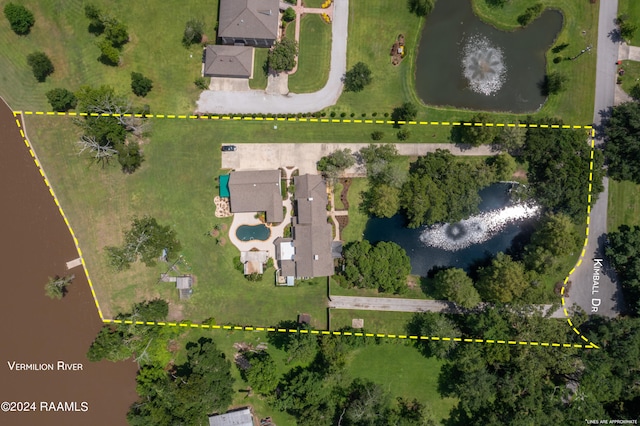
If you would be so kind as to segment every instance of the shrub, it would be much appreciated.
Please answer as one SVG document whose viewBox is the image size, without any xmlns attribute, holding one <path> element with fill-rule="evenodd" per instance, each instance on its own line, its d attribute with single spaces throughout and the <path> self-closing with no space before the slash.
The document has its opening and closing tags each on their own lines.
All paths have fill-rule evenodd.
<svg viewBox="0 0 640 426">
<path fill-rule="evenodd" d="M 556 64 L 560 63 L 563 59 L 563 57 L 562 56 L 558 56 L 554 58 L 553 61 Z"/>
<path fill-rule="evenodd" d="M 118 148 L 118 160 L 124 173 L 130 174 L 136 171 L 141 165 L 144 160 L 140 147 L 138 143 L 134 141 L 131 141 L 126 144 L 124 144 Z"/>
<path fill-rule="evenodd" d="M 384 133 L 381 131 L 375 131 L 371 133 L 371 139 L 375 141 L 381 140 L 384 136 Z"/>
<path fill-rule="evenodd" d="M 532 20 L 536 18 L 541 14 L 545 7 L 540 3 L 538 3 L 526 9 L 524 13 L 517 18 L 517 22 L 523 27 L 529 24 Z"/>
<path fill-rule="evenodd" d="M 395 121 L 410 121 L 416 118 L 418 110 L 416 105 L 409 102 L 404 102 L 401 106 L 394 108 L 392 115 L 392 119 Z M 386 112 L 384 116 L 387 116 Z"/>
<path fill-rule="evenodd" d="M 288 22 L 294 21 L 296 16 L 295 10 L 292 8 L 290 7 L 286 9 L 283 14 L 283 21 Z"/>
<path fill-rule="evenodd" d="M 120 53 L 117 48 L 112 45 L 107 39 L 102 39 L 97 42 L 97 45 L 101 52 L 101 56 L 99 58 L 100 61 L 107 65 L 118 66 L 120 59 Z"/>
<path fill-rule="evenodd" d="M 72 91 L 62 88 L 58 88 L 50 90 L 45 94 L 51 106 L 54 111 L 67 111 L 76 107 L 77 99 Z"/>
<path fill-rule="evenodd" d="M 131 72 L 131 87 L 134 94 L 141 97 L 145 97 L 153 87 L 153 83 L 151 79 L 142 75 L 141 73 L 135 72 Z"/>
<path fill-rule="evenodd" d="M 346 117 L 346 112 L 342 112 L 341 114 L 340 112 L 340 117 L 342 118 Z"/>
<path fill-rule="evenodd" d="M 29 33 L 32 26 L 34 25 L 35 21 L 34 15 L 27 9 L 23 6 L 12 3 L 7 3 L 4 8 L 4 12 L 5 16 L 9 22 L 12 30 L 19 35 L 25 35 Z"/>
<path fill-rule="evenodd" d="M 104 34 L 106 38 L 111 44 L 114 47 L 118 48 L 125 44 L 129 41 L 129 37 L 127 29 L 125 25 L 114 18 L 108 18 L 103 20 L 104 30 Z"/>
<path fill-rule="evenodd" d="M 542 87 L 542 92 L 545 96 L 558 93 L 565 89 L 564 85 L 567 80 L 566 76 L 557 72 L 550 72 L 545 78 Z"/>
<path fill-rule="evenodd" d="M 203 35 L 203 30 L 204 26 L 203 22 L 196 19 L 191 19 L 186 23 L 185 28 L 183 35 L 182 43 L 187 47 L 196 44 L 201 43 Z"/>
<path fill-rule="evenodd" d="M 335 111 L 331 111 L 330 116 L 331 118 L 332 116 L 332 118 L 336 116 L 336 112 Z"/>
<path fill-rule="evenodd" d="M 410 133 L 409 131 L 405 129 L 402 129 L 397 132 L 397 139 L 401 141 L 405 141 L 406 140 L 410 137 Z"/>
<path fill-rule="evenodd" d="M 196 87 L 202 90 L 207 90 L 209 87 L 209 83 L 207 80 L 207 78 L 200 76 L 201 77 L 197 77 L 194 81 L 194 85 L 195 83 Z"/>
<path fill-rule="evenodd" d="M 47 76 L 48 76 L 54 72 L 54 68 L 53 64 L 48 56 L 43 52 L 33 52 L 27 56 L 27 62 L 29 66 L 31 66 L 34 75 L 39 82 L 44 82 Z"/>
<path fill-rule="evenodd" d="M 631 88 L 629 95 L 633 98 L 637 100 L 640 100 L 640 86 L 638 83 Z"/>
</svg>

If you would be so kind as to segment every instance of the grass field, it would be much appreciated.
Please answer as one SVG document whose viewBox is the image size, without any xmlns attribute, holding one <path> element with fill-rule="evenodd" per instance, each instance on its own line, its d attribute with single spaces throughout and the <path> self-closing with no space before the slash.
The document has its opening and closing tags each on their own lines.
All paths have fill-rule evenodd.
<svg viewBox="0 0 640 426">
<path fill-rule="evenodd" d="M 188 50 L 180 44 L 185 24 L 191 17 L 205 21 L 205 32 L 210 39 L 215 37 L 214 27 L 217 19 L 217 1 L 163 2 L 151 7 L 143 2 L 97 0 L 91 3 L 123 22 L 128 28 L 130 40 L 123 48 L 121 65 L 117 67 L 107 66 L 98 61 L 99 50 L 95 43 L 97 38 L 88 32 L 89 21 L 84 15 L 84 2 L 80 0 L 70 0 L 62 2 L 27 0 L 19 2 L 34 12 L 36 22 L 29 35 L 20 37 L 13 33 L 7 24 L 0 26 L 0 81 L 3 96 L 13 109 L 27 109 L 50 110 L 44 93 L 52 88 L 61 87 L 74 91 L 83 85 L 111 85 L 120 93 L 131 95 L 130 76 L 132 71 L 140 72 L 153 80 L 153 88 L 146 98 L 134 99 L 137 105 L 149 104 L 153 112 L 180 111 L 193 111 L 199 92 L 193 83 L 201 71 L 202 48 L 194 45 Z M 37 50 L 46 52 L 54 63 L 55 71 L 44 83 L 37 83 L 26 63 L 26 55 Z M 0 9 L 8 2 L 3 0 L 0 4 Z"/>
<path fill-rule="evenodd" d="M 386 333 L 399 335 L 406 334 L 406 324 L 410 321 L 414 314 L 405 312 L 380 311 L 356 310 L 334 309 L 330 309 L 331 327 L 333 330 L 352 325 L 352 319 L 357 318 L 364 319 L 364 329 L 366 332 L 379 333 Z M 333 290 L 337 285 L 331 287 L 333 292 Z"/>
<path fill-rule="evenodd" d="M 414 398 L 428 405 L 436 420 L 440 423 L 449 416 L 449 411 L 456 403 L 455 398 L 442 398 L 438 392 L 438 376 L 443 363 L 433 358 L 425 358 L 414 348 L 410 344 L 401 342 L 387 342 L 389 343 L 372 346 L 368 346 L 357 351 L 349 365 L 349 373 L 351 377 L 365 378 L 384 385 L 393 396 L 400 396 L 410 400 Z M 396 363 L 392 360 L 403 360 Z"/>
<path fill-rule="evenodd" d="M 27 120 L 28 133 L 79 240 L 102 307 L 107 318 L 128 309 L 134 301 L 159 297 L 170 300 L 172 318 L 187 318 L 198 322 L 212 316 L 220 323 L 247 325 L 272 325 L 283 319 L 295 319 L 298 313 L 307 312 L 312 315 L 314 327 L 326 328 L 326 280 L 320 279 L 292 288 L 274 287 L 273 270 L 266 272 L 262 282 L 250 283 L 234 268 L 232 259 L 240 254 L 232 244 L 219 245 L 207 234 L 217 222 L 230 224 L 230 219 L 215 219 L 213 199 L 218 192 L 214 179 L 220 172 L 220 141 L 226 141 L 225 132 L 219 133 L 217 129 L 219 122 L 153 120 L 152 141 L 143 145 L 146 160 L 141 169 L 131 175 L 125 175 L 114 165 L 102 169 L 86 157 L 77 155 L 76 130 L 69 118 L 33 117 Z M 156 217 L 160 223 L 172 225 L 182 243 L 185 262 L 181 267 L 183 271 L 194 274 L 197 279 L 191 301 L 179 303 L 173 283 L 156 284 L 160 274 L 166 271 L 167 264 L 150 269 L 136 264 L 130 271 L 115 273 L 108 267 L 103 247 L 121 244 L 122 232 L 135 214 L 146 214 Z"/>
<path fill-rule="evenodd" d="M 262 90 L 266 89 L 267 85 L 267 73 L 265 72 L 267 60 L 269 49 L 263 48 L 255 48 L 253 79 L 249 79 L 249 85 L 251 89 L 255 89 Z"/>
<path fill-rule="evenodd" d="M 628 15 L 628 19 L 637 26 L 640 27 L 640 2 L 633 0 L 620 0 L 618 4 L 618 15 L 622 15 L 624 14 Z M 631 45 L 640 46 L 640 31 L 636 31 L 631 41 Z"/>
<path fill-rule="evenodd" d="M 320 15 L 312 14 L 307 14 L 302 17 L 301 21 L 300 40 L 298 62 L 298 68 L 295 74 L 289 76 L 289 91 L 296 93 L 310 93 L 321 89 L 326 84 L 328 77 L 330 64 L 331 42 L 331 25 L 324 22 Z M 294 26 L 292 22 L 287 28 L 287 34 L 289 37 L 289 28 Z"/>
<path fill-rule="evenodd" d="M 624 75 L 620 77 L 622 81 L 622 89 L 628 94 L 630 94 L 633 87 L 640 84 L 640 62 L 626 60 L 622 62 L 621 68 L 624 69 L 625 73 Z"/>
<path fill-rule="evenodd" d="M 640 225 L 640 185 L 634 183 L 629 181 L 617 181 L 610 178 L 609 183 L 608 216 L 607 219 L 607 227 L 608 231 L 612 232 L 618 229 L 620 225 L 625 224 L 631 226 Z"/>
</svg>

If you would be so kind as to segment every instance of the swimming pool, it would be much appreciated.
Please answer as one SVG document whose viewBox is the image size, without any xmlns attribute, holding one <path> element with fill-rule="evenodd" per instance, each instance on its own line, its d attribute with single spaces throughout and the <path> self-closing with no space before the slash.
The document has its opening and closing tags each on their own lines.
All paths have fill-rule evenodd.
<svg viewBox="0 0 640 426">
<path fill-rule="evenodd" d="M 264 224 L 251 226 L 252 225 L 243 225 L 239 227 L 236 231 L 236 235 L 239 240 L 244 241 L 248 241 L 257 240 L 264 241 L 268 239 L 270 235 L 270 229 L 265 226 Z"/>
</svg>

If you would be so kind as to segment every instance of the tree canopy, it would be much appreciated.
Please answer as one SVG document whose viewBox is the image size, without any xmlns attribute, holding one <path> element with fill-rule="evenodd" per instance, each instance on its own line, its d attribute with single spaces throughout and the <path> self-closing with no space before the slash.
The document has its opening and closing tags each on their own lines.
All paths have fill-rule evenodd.
<svg viewBox="0 0 640 426">
<path fill-rule="evenodd" d="M 433 279 L 436 290 L 440 296 L 446 300 L 454 302 L 464 308 L 475 308 L 481 301 L 480 296 L 474 285 L 472 280 L 463 269 L 455 268 L 447 268 L 436 273 Z"/>
<path fill-rule="evenodd" d="M 616 231 L 608 234 L 608 239 L 609 243 L 605 250 L 605 254 L 618 274 L 622 288 L 625 301 L 630 312 L 637 316 L 640 316 L 640 226 L 635 226 L 631 227 L 623 225 Z"/>
<path fill-rule="evenodd" d="M 285 38 L 277 42 L 268 54 L 268 64 L 269 68 L 277 72 L 292 70 L 295 66 L 296 62 L 295 58 L 298 52 L 298 45 L 296 40 Z"/>
<path fill-rule="evenodd" d="M 344 78 L 345 90 L 352 92 L 359 92 L 363 90 L 365 86 L 369 85 L 372 81 L 371 72 L 370 68 L 363 62 L 357 62 L 351 69 L 347 71 Z"/>
<path fill-rule="evenodd" d="M 510 302 L 522 295 L 529 285 L 529 280 L 523 263 L 513 260 L 510 256 L 500 252 L 496 256 L 492 261 L 490 265 L 479 270 L 479 278 L 477 284 L 478 291 L 484 301 L 505 303 Z"/>
<path fill-rule="evenodd" d="M 27 57 L 27 63 L 32 69 L 33 74 L 38 82 L 44 82 L 48 76 L 54 72 L 54 66 L 52 62 L 48 56 L 43 52 L 32 52 Z"/>
<path fill-rule="evenodd" d="M 592 172 L 592 204 L 603 189 L 602 180 L 603 174 L 602 170 L 603 158 L 599 150 L 594 150 L 593 169 L 590 168 L 591 158 L 591 148 L 587 142 L 588 136 L 585 131 L 563 129 L 563 130 L 535 127 L 530 127 L 527 132 L 527 138 L 523 152 L 523 157 L 529 164 L 528 179 L 535 198 L 540 204 L 554 212 L 559 212 L 569 215 L 574 221 L 582 223 L 586 214 L 589 191 L 589 177 Z M 545 120 L 539 124 L 548 124 Z"/>
<path fill-rule="evenodd" d="M 34 14 L 24 6 L 10 2 L 4 6 L 4 14 L 14 32 L 19 35 L 25 35 L 29 34 L 31 28 L 35 22 Z"/>
<path fill-rule="evenodd" d="M 460 143 L 467 144 L 473 146 L 478 146 L 492 144 L 495 140 L 499 133 L 498 128 L 490 126 L 486 126 L 487 123 L 492 122 L 491 118 L 486 113 L 480 113 L 473 116 L 468 122 L 472 124 L 470 126 L 452 127 L 452 132 L 459 132 L 460 136 Z"/>
<path fill-rule="evenodd" d="M 77 99 L 73 92 L 63 88 L 56 88 L 46 92 L 46 96 L 53 110 L 62 112 L 67 111 L 76 107 L 77 103 Z"/>
<path fill-rule="evenodd" d="M 317 167 L 327 178 L 335 178 L 339 176 L 341 172 L 355 164 L 355 160 L 349 148 L 344 148 L 346 149 L 337 150 L 328 155 L 321 158 L 318 163 Z"/>
<path fill-rule="evenodd" d="M 426 16 L 432 11 L 434 6 L 435 6 L 436 0 L 408 0 L 408 5 L 410 12 L 420 17 Z"/>
<path fill-rule="evenodd" d="M 137 72 L 131 72 L 131 87 L 134 94 L 141 97 L 145 97 L 151 90 L 153 86 L 153 83 L 151 79 Z"/>
<path fill-rule="evenodd" d="M 410 121 L 415 119 L 417 115 L 418 110 L 416 105 L 410 102 L 405 102 L 401 106 L 393 108 L 392 115 L 392 119 L 395 121 Z"/>
<path fill-rule="evenodd" d="M 407 289 L 407 277 L 411 272 L 410 260 L 403 248 L 392 242 L 380 242 L 373 246 L 366 240 L 350 243 L 344 250 L 345 269 L 343 275 L 350 285 L 362 288 L 372 288 L 382 292 L 404 293 Z"/>
<path fill-rule="evenodd" d="M 611 177 L 618 180 L 628 180 L 636 183 L 640 183 L 640 103 L 636 102 L 627 102 L 614 107 L 610 118 L 606 123 L 605 130 L 606 140 L 605 153 L 608 163 L 608 172 Z"/>
<path fill-rule="evenodd" d="M 577 251 L 581 242 L 581 238 L 575 226 L 570 217 L 562 213 L 554 214 L 548 213 L 541 221 L 540 225 L 533 234 L 529 245 L 527 245 L 524 258 L 525 263 L 529 269 L 535 270 L 540 273 L 544 273 L 549 270 L 554 270 L 560 263 L 561 258 Z"/>
</svg>

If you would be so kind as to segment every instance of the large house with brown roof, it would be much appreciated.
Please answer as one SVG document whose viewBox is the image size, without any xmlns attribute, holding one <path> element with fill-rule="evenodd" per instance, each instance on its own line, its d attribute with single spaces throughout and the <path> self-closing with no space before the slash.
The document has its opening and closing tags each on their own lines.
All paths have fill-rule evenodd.
<svg viewBox="0 0 640 426">
<path fill-rule="evenodd" d="M 326 207 L 328 202 L 326 184 L 321 176 L 308 174 L 294 177 L 295 191 L 296 215 L 292 220 L 292 238 L 279 238 L 274 241 L 276 248 L 276 256 L 280 270 L 280 275 L 286 277 L 289 282 L 294 278 L 306 278 L 330 276 L 334 274 L 334 267 L 332 251 L 332 227 L 327 221 Z"/>
<path fill-rule="evenodd" d="M 263 47 L 271 47 L 278 37 L 279 25 L 279 0 L 220 0 L 220 8 L 218 28 L 218 37 L 221 44 Z"/>
<path fill-rule="evenodd" d="M 252 47 L 240 46 L 214 45 L 207 45 L 205 49 L 205 59 L 203 73 L 204 77 L 221 77 L 244 78 L 253 78 L 253 70 L 254 50 Z"/>
<path fill-rule="evenodd" d="M 228 184 L 230 207 L 231 212 L 235 213 L 242 212 L 260 212 L 264 211 L 266 214 L 266 222 L 275 223 L 279 223 L 284 220 L 284 216 L 281 189 L 281 174 L 279 170 L 259 170 L 255 171 L 230 171 Z"/>
</svg>

